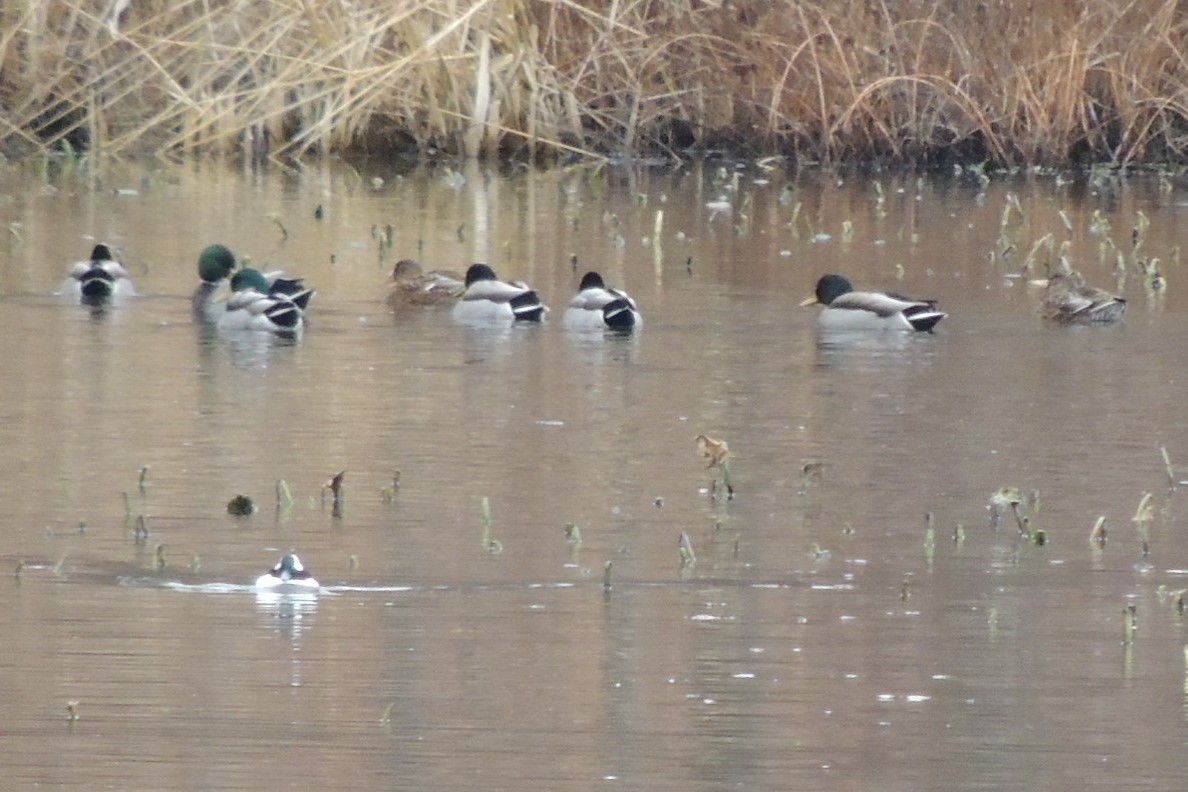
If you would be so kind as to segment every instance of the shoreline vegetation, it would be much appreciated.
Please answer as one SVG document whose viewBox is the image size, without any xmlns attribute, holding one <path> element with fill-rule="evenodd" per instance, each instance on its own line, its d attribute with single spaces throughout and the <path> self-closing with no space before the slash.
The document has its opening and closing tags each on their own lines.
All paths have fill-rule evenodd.
<svg viewBox="0 0 1188 792">
<path fill-rule="evenodd" d="M 9 158 L 62 149 L 132 157 L 238 152 L 257 157 L 365 153 L 499 157 L 546 162 L 575 159 L 685 158 L 711 152 L 737 157 L 786 156 L 802 162 L 880 162 L 922 167 L 988 163 L 997 167 L 1182 164 L 1188 160 L 1188 21 L 1175 0 L 1040 2 L 1033 0 L 806 0 L 415 0 L 395 4 L 377 0 L 18 0 L 0 5 L 0 153 Z"/>
</svg>

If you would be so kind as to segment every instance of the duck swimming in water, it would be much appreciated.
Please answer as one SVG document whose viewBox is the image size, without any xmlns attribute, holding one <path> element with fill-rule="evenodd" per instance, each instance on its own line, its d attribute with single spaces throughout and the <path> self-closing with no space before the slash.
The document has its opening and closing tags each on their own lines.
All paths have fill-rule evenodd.
<svg viewBox="0 0 1188 792">
<path fill-rule="evenodd" d="M 397 308 L 407 305 L 424 305 L 453 304 L 460 298 L 466 287 L 462 277 L 453 272 L 437 270 L 424 272 L 420 264 L 412 259 L 402 259 L 395 264 L 392 274 L 387 283 L 392 286 L 385 302 L 392 308 Z"/>
<path fill-rule="evenodd" d="M 226 308 L 223 304 L 215 300 L 215 296 L 223 284 L 235 270 L 237 265 L 235 257 L 231 250 L 222 244 L 212 244 L 203 249 L 199 256 L 197 265 L 200 281 L 191 298 L 193 314 L 200 321 L 215 324 Z"/>
<path fill-rule="evenodd" d="M 72 289 L 74 296 L 80 303 L 94 306 L 104 304 L 116 298 L 134 295 L 135 291 L 127 272 L 117 259 L 108 244 L 99 243 L 94 246 L 89 259 L 75 263 L 71 269 Z"/>
<path fill-rule="evenodd" d="M 540 300 L 535 291 L 520 281 L 501 281 L 488 265 L 479 263 L 470 266 L 466 272 L 464 292 L 453 309 L 454 319 L 465 322 L 500 321 L 541 321 L 548 309 Z"/>
<path fill-rule="evenodd" d="M 580 328 L 608 328 L 618 330 L 629 330 L 640 325 L 642 321 L 634 300 L 623 290 L 607 288 L 599 273 L 592 271 L 585 274 L 580 283 L 578 294 L 571 300 L 564 316 L 564 323 L 567 327 Z"/>
<path fill-rule="evenodd" d="M 291 553 L 282 557 L 270 571 L 258 577 L 255 583 L 255 588 L 263 590 L 315 590 L 320 588 L 320 584 L 306 569 L 297 555 Z"/>
<path fill-rule="evenodd" d="M 820 304 L 824 306 L 819 317 L 819 325 L 825 330 L 876 330 L 931 331 L 939 321 L 948 315 L 936 309 L 936 301 L 912 299 L 893 293 L 855 291 L 849 280 L 840 275 L 828 274 L 818 279 L 814 296 L 802 302 L 801 306 Z"/>
<path fill-rule="evenodd" d="M 231 278 L 232 295 L 226 301 L 224 312 L 218 319 L 218 327 L 227 330 L 253 330 L 283 333 L 301 333 L 305 324 L 304 312 L 315 291 L 305 287 L 302 279 L 286 279 L 278 272 L 264 274 L 253 268 L 246 267 L 237 271 Z"/>
</svg>

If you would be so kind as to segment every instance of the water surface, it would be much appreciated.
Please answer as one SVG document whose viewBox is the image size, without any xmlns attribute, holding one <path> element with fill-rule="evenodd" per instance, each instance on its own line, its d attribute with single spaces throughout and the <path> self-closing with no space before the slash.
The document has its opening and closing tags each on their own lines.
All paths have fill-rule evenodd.
<svg viewBox="0 0 1188 792">
<path fill-rule="evenodd" d="M 1166 590 L 1188 587 L 1179 490 L 1169 490 L 1160 448 L 1180 467 L 1188 457 L 1182 390 L 1188 301 L 1175 251 L 1185 208 L 1184 185 L 1005 177 L 934 182 L 742 170 L 488 172 L 341 164 L 248 172 L 214 163 L 154 169 L 113 163 L 98 170 L 50 165 L 6 170 L 0 210 L 8 235 L 0 250 L 0 467 L 0 570 L 0 617 L 3 762 L 20 787 L 234 790 L 276 786 L 412 789 L 1173 789 L 1186 773 L 1184 620 Z M 299 341 L 219 335 L 193 325 L 188 308 L 198 250 L 220 240 L 257 264 L 303 274 L 317 287 L 309 329 Z M 1127 257 L 1140 212 L 1150 220 L 1142 251 L 1163 260 L 1167 292 L 1146 292 L 1133 269 L 1122 287 L 1131 304 L 1124 324 L 1098 328 L 1049 328 L 1037 316 L 1038 292 L 1017 275 L 1033 242 L 1051 232 L 1094 283 L 1112 287 L 1115 272 L 1099 219 Z M 538 288 L 558 320 L 528 327 L 459 327 L 444 310 L 389 310 L 381 284 L 396 257 L 459 270 L 479 259 Z M 795 307 L 827 270 L 867 285 L 937 298 L 950 315 L 931 336 L 819 337 L 813 310 Z M 646 327 L 631 336 L 566 333 L 558 314 L 588 267 L 637 297 Z M 100 238 L 120 248 L 141 296 L 96 313 L 54 295 L 67 268 Z M 259 598 L 244 585 L 292 547 L 327 587 L 316 599 Z M 1011 520 L 991 530 L 986 502 L 1004 484 L 1039 492 L 1044 547 L 1021 539 Z M 716 473 L 694 454 L 700 433 L 730 442 L 735 501 L 709 498 Z M 1155 504 L 1146 557 L 1133 515 L 1145 491 Z M 250 519 L 228 516 L 226 502 L 243 492 L 261 507 Z M 322 486 L 345 469 L 345 500 L 336 514 Z M 1140 628 L 1124 645 L 1123 608 L 1135 604 Z M 1091 546 L 1090 528 L 1104 514 L 1109 542 Z M 926 544 L 925 513 L 933 514 L 935 547 Z M 1012 194 L 1024 210 L 1001 223 Z M 697 560 L 681 564 L 682 532 Z M 276 505 L 282 479 L 293 502 Z M 377 241 L 390 223 L 393 248 Z"/>
</svg>

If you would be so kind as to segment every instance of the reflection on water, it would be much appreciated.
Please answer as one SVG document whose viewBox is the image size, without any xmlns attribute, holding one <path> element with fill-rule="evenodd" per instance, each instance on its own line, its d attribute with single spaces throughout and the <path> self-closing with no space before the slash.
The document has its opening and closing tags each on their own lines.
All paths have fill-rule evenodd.
<svg viewBox="0 0 1188 792">
<path fill-rule="evenodd" d="M 334 165 L 245 174 L 203 164 L 152 175 L 114 163 L 97 188 L 66 176 L 9 173 L 0 214 L 13 233 L 0 248 L 0 477 L 4 483 L 0 586 L 5 765 L 18 786 L 244 789 L 280 774 L 304 787 L 463 788 L 606 788 L 1030 789 L 1084 787 L 1087 766 L 1102 789 L 1174 788 L 1185 773 L 1186 713 L 1178 491 L 1166 483 L 1184 475 L 1188 436 L 1180 405 L 1188 296 L 1167 264 L 1168 291 L 1149 294 L 1132 272 L 1124 286 L 1131 310 L 1117 328 L 1059 328 L 1042 325 L 1018 255 L 1046 232 L 1071 239 L 1077 264 L 1096 283 L 1114 276 L 1094 211 L 1107 213 L 1123 247 L 1140 211 L 1151 220 L 1142 249 L 1171 262 L 1181 198 L 1138 181 L 1102 197 L 1063 182 L 865 182 L 742 171 L 737 195 L 730 171 L 469 174 L 462 187 L 429 169 L 400 174 Z M 319 289 L 300 340 L 195 326 L 189 314 L 197 251 L 221 240 L 262 267 L 302 272 Z M 542 325 L 459 326 L 447 310 L 387 309 L 383 281 L 402 255 L 458 270 L 479 259 L 534 286 L 555 311 Z M 865 286 L 934 296 L 950 315 L 934 334 L 821 335 L 814 310 L 796 308 L 821 273 L 838 271 Z M 89 241 L 61 228 L 119 243 L 141 296 L 98 313 L 52 296 L 69 264 Z M 648 324 L 632 334 L 569 331 L 555 318 L 592 267 L 635 296 Z M 987 523 L 988 496 L 1005 485 L 1040 491 L 1044 547 Z M 246 585 L 290 548 L 299 551 L 325 588 L 308 598 L 259 594 Z M 694 438 L 703 433 L 729 441 L 735 501 L 707 498 L 717 473 L 696 456 Z M 260 510 L 246 518 L 225 512 L 235 494 L 251 495 Z M 1008 191 L 1018 194 L 1027 221 L 1001 222 Z M 324 486 L 345 469 L 343 503 L 335 510 Z M 1133 643 L 1123 644 L 1123 608 L 1141 615 Z M 1143 492 L 1153 492 L 1150 524 L 1132 521 Z M 1098 516 L 1106 516 L 1106 547 L 1087 541 Z M 393 225 L 390 251 L 370 230 Z M 108 194 L 134 182 L 140 196 Z M 677 550 L 684 533 L 696 560 Z"/>
</svg>

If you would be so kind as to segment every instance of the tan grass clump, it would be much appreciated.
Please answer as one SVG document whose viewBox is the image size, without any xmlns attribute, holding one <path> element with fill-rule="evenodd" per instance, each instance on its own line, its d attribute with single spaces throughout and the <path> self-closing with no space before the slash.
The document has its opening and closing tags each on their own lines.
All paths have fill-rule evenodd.
<svg viewBox="0 0 1188 792">
<path fill-rule="evenodd" d="M 1038 3 L 1021 0 L 874 0 L 862 4 L 781 0 L 619 0 L 607 4 L 566 0 L 212 0 L 65 0 L 49 3 L 20 0 L 0 4 L 0 151 L 15 155 L 65 142 L 120 155 L 239 149 L 271 154 L 373 148 L 434 148 L 470 156 L 575 152 L 595 156 L 671 155 L 691 146 L 728 148 L 735 153 L 787 153 L 828 160 L 878 157 L 911 162 L 990 159 L 1000 163 L 1132 162 L 1182 158 L 1188 141 L 1188 23 L 1174 1 Z"/>
</svg>

